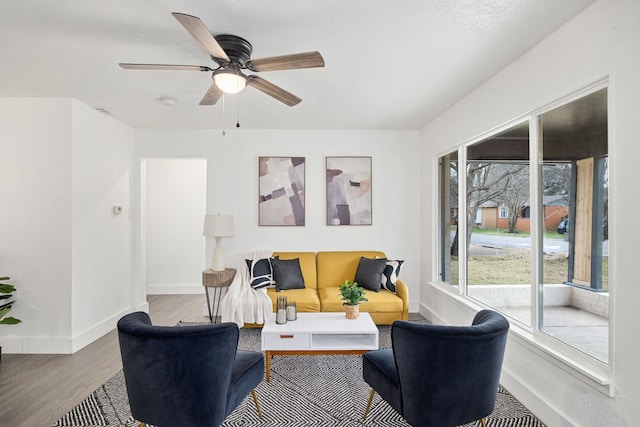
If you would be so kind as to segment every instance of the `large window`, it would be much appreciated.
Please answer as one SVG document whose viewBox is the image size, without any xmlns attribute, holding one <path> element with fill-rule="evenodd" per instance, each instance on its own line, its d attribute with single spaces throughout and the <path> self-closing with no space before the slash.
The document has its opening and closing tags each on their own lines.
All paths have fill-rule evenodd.
<svg viewBox="0 0 640 427">
<path fill-rule="evenodd" d="M 601 88 L 466 145 L 440 158 L 440 280 L 457 288 L 459 293 L 481 304 L 498 310 L 534 332 L 534 336 L 545 337 L 608 364 L 609 331 L 608 234 L 607 226 L 608 186 L 607 88 Z"/>
<path fill-rule="evenodd" d="M 466 207 L 468 214 L 466 229 L 466 271 L 467 295 L 488 306 L 495 307 L 508 314 L 514 319 L 527 325 L 531 325 L 531 242 L 529 221 L 522 218 L 523 209 L 530 204 L 529 189 L 529 122 L 525 121 L 471 145 L 466 148 Z M 480 213 L 481 222 L 470 221 Z"/>
<path fill-rule="evenodd" d="M 559 215 L 563 215 L 557 229 L 551 227 L 551 236 L 562 236 L 562 251 L 546 254 L 542 257 L 543 271 L 542 302 L 539 329 L 549 335 L 571 345 L 604 362 L 608 362 L 609 303 L 607 210 L 608 202 L 607 89 L 602 89 L 547 112 L 540 117 L 544 165 L 542 169 L 543 199 L 555 197 L 554 209 L 546 210 L 545 217 L 551 226 L 555 225 Z"/>
</svg>

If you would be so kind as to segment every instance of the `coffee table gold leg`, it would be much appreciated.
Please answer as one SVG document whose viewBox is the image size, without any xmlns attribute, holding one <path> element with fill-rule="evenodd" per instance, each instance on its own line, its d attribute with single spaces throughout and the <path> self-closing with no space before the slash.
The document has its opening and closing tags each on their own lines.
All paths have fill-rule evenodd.
<svg viewBox="0 0 640 427">
<path fill-rule="evenodd" d="M 266 381 L 269 382 L 270 380 L 270 374 L 271 356 L 271 352 L 267 350 L 266 353 Z"/>
</svg>

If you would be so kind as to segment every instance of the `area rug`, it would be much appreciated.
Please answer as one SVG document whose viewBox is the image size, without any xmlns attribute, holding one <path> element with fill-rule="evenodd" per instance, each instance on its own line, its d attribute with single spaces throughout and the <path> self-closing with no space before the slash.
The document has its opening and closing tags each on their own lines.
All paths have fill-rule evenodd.
<svg viewBox="0 0 640 427">
<path fill-rule="evenodd" d="M 223 427 L 257 426 L 290 427 L 323 426 L 347 427 L 356 426 L 410 426 L 391 407 L 376 394 L 366 421 L 362 419 L 370 389 L 362 378 L 362 357 L 337 355 L 333 356 L 277 356 L 272 359 L 270 382 L 263 381 L 256 390 L 264 418 L 259 420 L 252 400 L 248 396 L 240 405 L 223 423 Z M 52 427 L 84 427 L 111 426 L 134 427 L 140 425 L 131 417 L 122 370 L 95 391 L 74 409 L 55 423 Z M 542 423 L 519 402 L 500 386 L 494 412 L 487 420 L 489 426 L 545 427 Z M 239 347 L 248 350 L 260 350 L 260 331 L 256 329 L 242 329 Z M 380 330 L 380 348 L 388 347 L 390 327 L 382 326 Z M 481 425 L 477 422 L 465 425 L 465 427 Z"/>
</svg>

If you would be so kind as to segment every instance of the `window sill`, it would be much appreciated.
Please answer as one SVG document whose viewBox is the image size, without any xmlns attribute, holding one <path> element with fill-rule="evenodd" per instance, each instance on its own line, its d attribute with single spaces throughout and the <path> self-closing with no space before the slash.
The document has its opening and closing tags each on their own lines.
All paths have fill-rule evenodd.
<svg viewBox="0 0 640 427">
<path fill-rule="evenodd" d="M 516 322 L 510 321 L 511 325 L 509 339 L 513 340 L 526 349 L 564 371 L 578 380 L 609 397 L 614 397 L 614 388 L 610 378 L 610 367 L 589 357 L 574 349 L 567 347 L 567 352 L 555 345 L 548 345 L 545 341 L 551 342 L 555 340 L 550 337 L 534 335 L 528 328 Z M 479 305 L 476 301 L 460 295 L 457 287 L 439 282 L 430 282 L 432 289 L 457 305 L 475 312 L 484 308 L 492 308 Z"/>
</svg>

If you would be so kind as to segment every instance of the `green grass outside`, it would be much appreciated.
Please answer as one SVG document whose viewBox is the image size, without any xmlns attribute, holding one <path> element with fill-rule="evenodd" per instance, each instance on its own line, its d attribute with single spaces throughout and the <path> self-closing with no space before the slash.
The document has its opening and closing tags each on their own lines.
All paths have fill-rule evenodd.
<svg viewBox="0 0 640 427">
<path fill-rule="evenodd" d="M 507 229 L 482 229 L 474 228 L 473 232 L 474 234 L 493 235 L 515 237 L 529 238 L 531 234 L 528 232 L 517 230 L 513 233 L 509 233 Z M 544 232 L 544 238 L 559 239 L 563 239 L 564 235 L 558 234 L 556 230 L 549 230 Z M 455 227 L 451 230 L 455 232 Z"/>
<path fill-rule="evenodd" d="M 522 252 L 500 256 L 470 256 L 468 262 L 468 283 L 474 285 L 493 284 L 531 284 L 531 262 L 529 252 L 523 250 Z M 545 255 L 543 262 L 543 284 L 561 284 L 567 280 L 568 260 L 565 255 Z M 603 277 L 603 289 L 608 291 L 609 283 L 608 257 L 603 257 L 602 273 Z M 458 258 L 452 258 L 451 267 L 452 274 L 451 283 L 458 284 Z"/>
</svg>

